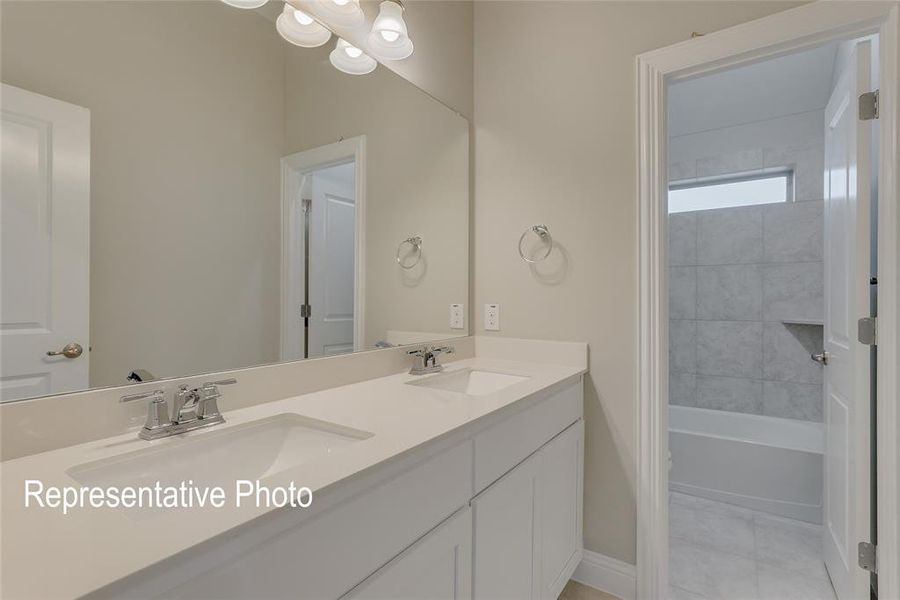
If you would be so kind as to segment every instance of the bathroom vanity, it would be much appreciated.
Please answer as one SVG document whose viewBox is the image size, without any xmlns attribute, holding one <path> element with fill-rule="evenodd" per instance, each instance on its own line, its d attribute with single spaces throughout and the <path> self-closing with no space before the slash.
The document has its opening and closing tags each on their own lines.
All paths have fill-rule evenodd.
<svg viewBox="0 0 900 600">
<path fill-rule="evenodd" d="M 582 393 L 586 359 L 569 365 L 477 356 L 448 364 L 444 372 L 420 377 L 402 373 L 228 412 L 226 391 L 222 393 L 225 424 L 159 440 L 138 440 L 136 432 L 3 462 L 4 538 L 27 542 L 3 546 L 4 597 L 339 598 L 557 598 L 581 558 L 581 515 L 583 442 Z M 188 477 L 197 485 L 233 486 L 235 479 L 257 480 L 271 488 L 292 483 L 312 489 L 313 501 L 309 508 L 266 508 L 245 501 L 239 509 L 230 502 L 220 509 L 77 509 L 64 516 L 59 510 L 22 508 L 23 479 L 39 479 L 46 485 L 148 485 L 157 480 L 174 485 Z"/>
</svg>

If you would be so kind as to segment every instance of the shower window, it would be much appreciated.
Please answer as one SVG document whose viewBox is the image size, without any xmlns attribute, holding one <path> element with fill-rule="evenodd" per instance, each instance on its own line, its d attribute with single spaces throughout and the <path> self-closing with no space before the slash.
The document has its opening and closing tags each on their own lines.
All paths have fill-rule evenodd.
<svg viewBox="0 0 900 600">
<path fill-rule="evenodd" d="M 713 209 L 788 202 L 792 201 L 793 174 L 790 170 L 774 173 L 758 174 L 670 184 L 668 199 L 669 214 L 677 213 Z"/>
</svg>

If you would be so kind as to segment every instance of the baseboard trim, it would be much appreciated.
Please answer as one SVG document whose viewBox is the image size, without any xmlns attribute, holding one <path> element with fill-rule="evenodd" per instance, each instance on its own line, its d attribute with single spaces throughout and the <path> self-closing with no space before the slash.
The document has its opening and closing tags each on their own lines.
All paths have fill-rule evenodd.
<svg viewBox="0 0 900 600">
<path fill-rule="evenodd" d="M 584 549 L 582 559 L 572 577 L 575 581 L 613 595 L 623 600 L 635 600 L 636 594 L 636 566 Z"/>
</svg>

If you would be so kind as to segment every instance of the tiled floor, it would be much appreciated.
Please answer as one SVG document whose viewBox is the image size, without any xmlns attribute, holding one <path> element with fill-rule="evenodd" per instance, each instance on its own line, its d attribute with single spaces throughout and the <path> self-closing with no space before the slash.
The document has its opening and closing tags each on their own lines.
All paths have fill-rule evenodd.
<svg viewBox="0 0 900 600">
<path fill-rule="evenodd" d="M 609 594 L 581 584 L 572 580 L 570 580 L 563 591 L 558 600 L 619 600 L 618 598 Z"/>
<path fill-rule="evenodd" d="M 782 518 L 726 504 L 672 492 L 669 503 L 670 537 L 669 600 L 836 600 L 821 557 L 821 527 L 795 520 Z"/>
</svg>

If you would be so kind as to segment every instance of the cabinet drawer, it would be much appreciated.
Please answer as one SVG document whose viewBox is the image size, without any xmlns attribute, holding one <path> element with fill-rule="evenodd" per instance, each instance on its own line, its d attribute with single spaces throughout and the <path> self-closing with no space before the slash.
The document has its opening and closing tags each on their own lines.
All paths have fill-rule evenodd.
<svg viewBox="0 0 900 600">
<path fill-rule="evenodd" d="M 476 494 L 485 488 L 527 457 L 556 435 L 580 418 L 582 414 L 583 383 L 579 378 L 577 382 L 530 407 L 477 434 L 474 440 L 475 463 L 474 486 Z"/>
<path fill-rule="evenodd" d="M 221 599 L 306 598 L 319 599 L 340 597 L 466 503 L 471 495 L 472 442 L 464 442 L 373 488 L 295 526 L 245 552 L 240 556 L 198 576 L 163 595 L 170 598 L 214 598 Z"/>
</svg>

